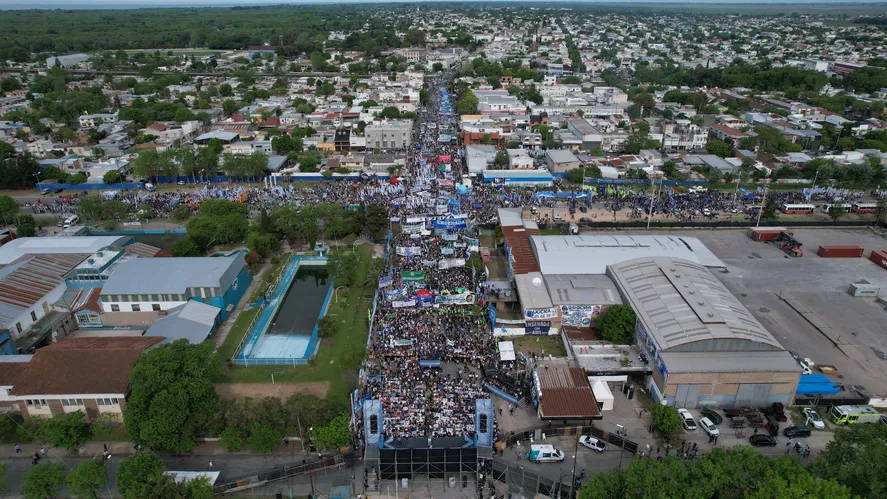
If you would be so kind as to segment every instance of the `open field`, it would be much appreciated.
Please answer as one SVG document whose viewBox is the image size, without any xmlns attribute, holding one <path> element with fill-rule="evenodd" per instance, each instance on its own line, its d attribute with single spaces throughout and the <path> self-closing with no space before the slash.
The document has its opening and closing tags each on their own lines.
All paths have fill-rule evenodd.
<svg viewBox="0 0 887 499">
<path fill-rule="evenodd" d="M 354 388 L 357 381 L 357 372 L 365 354 L 368 329 L 368 315 L 371 310 L 374 288 L 355 286 L 341 291 L 338 295 L 338 303 L 334 300 L 329 304 L 327 315 L 336 318 L 340 325 L 337 334 L 332 337 L 321 340 L 317 356 L 304 366 L 289 367 L 285 366 L 255 366 L 245 367 L 224 365 L 215 379 L 215 383 L 226 384 L 234 383 L 260 386 L 269 384 L 273 373 L 275 383 L 293 384 L 293 393 L 300 392 L 306 393 L 322 385 L 326 386 L 325 396 L 344 405 L 348 403 L 349 392 Z M 256 312 L 255 309 L 242 312 L 220 350 L 225 360 L 230 359 Z M 372 247 L 363 245 L 357 248 L 359 258 L 356 282 L 363 283 L 371 261 Z"/>
<path fill-rule="evenodd" d="M 552 336 L 523 336 L 508 338 L 502 338 L 502 340 L 509 340 L 514 342 L 515 351 L 528 354 L 535 354 L 539 356 L 546 356 L 551 355 L 555 357 L 566 357 L 566 353 L 560 335 L 554 335 Z"/>
<path fill-rule="evenodd" d="M 252 398 L 258 400 L 268 397 L 274 397 L 284 400 L 297 393 L 312 395 L 322 398 L 326 398 L 329 384 L 325 382 L 277 383 L 273 383 L 223 383 L 214 385 L 216 391 L 220 397 L 228 399 L 237 399 Z"/>
</svg>

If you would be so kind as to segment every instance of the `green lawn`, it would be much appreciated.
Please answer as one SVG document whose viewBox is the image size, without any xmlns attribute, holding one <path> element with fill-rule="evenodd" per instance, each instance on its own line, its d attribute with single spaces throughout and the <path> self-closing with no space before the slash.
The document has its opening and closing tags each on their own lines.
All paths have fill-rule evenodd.
<svg viewBox="0 0 887 499">
<path fill-rule="evenodd" d="M 371 309 L 374 287 L 357 286 L 339 291 L 337 304 L 333 299 L 326 313 L 340 322 L 339 332 L 331 338 L 322 339 L 317 356 L 306 366 L 289 367 L 283 366 L 268 366 L 242 367 L 225 364 L 214 381 L 218 383 L 243 383 L 268 382 L 273 374 L 276 382 L 329 382 L 329 388 L 327 397 L 345 405 L 357 379 L 357 372 L 365 354 L 368 326 L 368 315 Z M 220 350 L 226 360 L 231 358 L 256 310 L 242 312 Z M 358 250 L 359 260 L 356 281 L 362 284 L 371 262 L 371 247 L 362 245 Z"/>
<path fill-rule="evenodd" d="M 540 229 L 540 234 L 544 236 L 559 235 L 561 235 L 561 229 L 558 227 L 554 227 L 550 228 Z"/>
<path fill-rule="evenodd" d="M 566 352 L 561 339 L 560 335 L 554 335 L 550 336 L 524 336 L 511 338 L 507 338 L 514 342 L 516 352 L 531 353 L 548 356 L 549 354 L 555 357 L 566 357 Z"/>
</svg>

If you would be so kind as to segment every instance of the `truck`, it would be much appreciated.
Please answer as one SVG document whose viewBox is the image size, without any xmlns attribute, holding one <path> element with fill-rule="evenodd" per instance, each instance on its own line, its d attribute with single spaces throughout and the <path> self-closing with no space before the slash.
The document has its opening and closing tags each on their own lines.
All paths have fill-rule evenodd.
<svg viewBox="0 0 887 499">
<path fill-rule="evenodd" d="M 781 227 L 773 227 L 759 228 L 756 227 L 747 229 L 747 234 L 750 239 L 759 242 L 767 242 L 776 239 L 784 232 L 790 236 L 794 235 L 793 231 L 787 228 Z"/>
<path fill-rule="evenodd" d="M 865 249 L 859 246 L 819 246 L 817 253 L 819 257 L 828 258 L 858 258 L 862 256 Z"/>
<path fill-rule="evenodd" d="M 832 406 L 829 411 L 829 416 L 833 423 L 840 425 L 863 423 L 875 423 L 879 422 L 881 415 L 875 408 L 870 405 L 841 405 L 837 406 Z"/>
</svg>

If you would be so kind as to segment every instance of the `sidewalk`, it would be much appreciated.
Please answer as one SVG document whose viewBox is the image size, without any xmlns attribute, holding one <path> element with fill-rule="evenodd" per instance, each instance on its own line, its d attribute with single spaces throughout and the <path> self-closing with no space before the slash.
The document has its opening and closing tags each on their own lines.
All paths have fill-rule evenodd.
<svg viewBox="0 0 887 499">
<path fill-rule="evenodd" d="M 289 438 L 289 445 L 280 444 L 270 453 L 262 454 L 254 453 L 247 448 L 237 452 L 229 452 L 221 446 L 218 441 L 209 441 L 199 442 L 197 446 L 193 451 L 181 454 L 179 456 L 200 455 L 251 455 L 260 456 L 293 455 L 302 454 L 302 449 L 298 438 Z M 100 459 L 104 451 L 103 442 L 89 441 L 79 447 L 76 453 L 71 453 L 67 449 L 45 446 L 46 455 L 43 457 L 62 456 L 70 456 L 75 455 L 84 457 L 95 456 Z M 15 453 L 15 444 L 0 444 L 0 460 L 19 458 L 24 459 L 32 459 L 44 446 L 39 443 L 20 444 L 21 452 Z M 136 450 L 131 442 L 107 442 L 109 453 L 113 456 L 117 455 L 122 456 L 134 454 Z"/>
</svg>

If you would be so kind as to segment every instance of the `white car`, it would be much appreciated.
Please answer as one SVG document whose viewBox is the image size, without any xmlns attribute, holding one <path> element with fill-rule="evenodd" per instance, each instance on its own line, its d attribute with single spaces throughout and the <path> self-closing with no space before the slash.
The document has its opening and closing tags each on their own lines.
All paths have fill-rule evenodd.
<svg viewBox="0 0 887 499">
<path fill-rule="evenodd" d="M 603 452 L 605 449 L 605 443 L 593 437 L 584 435 L 579 437 L 579 444 L 592 450 L 599 452 Z"/>
<path fill-rule="evenodd" d="M 700 419 L 700 424 L 704 431 L 710 436 L 719 436 L 720 433 L 716 425 L 710 420 L 706 416 Z"/>
<path fill-rule="evenodd" d="M 683 427 L 687 430 L 696 430 L 697 428 L 694 418 L 688 410 L 682 408 L 678 409 L 678 413 L 681 418 L 683 423 Z"/>
<path fill-rule="evenodd" d="M 804 408 L 803 413 L 805 416 L 807 424 L 817 429 L 824 429 L 825 425 L 823 420 L 819 414 L 812 408 Z"/>
<path fill-rule="evenodd" d="M 702 214 L 705 216 L 711 216 L 711 212 L 712 213 L 708 208 L 704 208 L 702 211 Z"/>
</svg>

